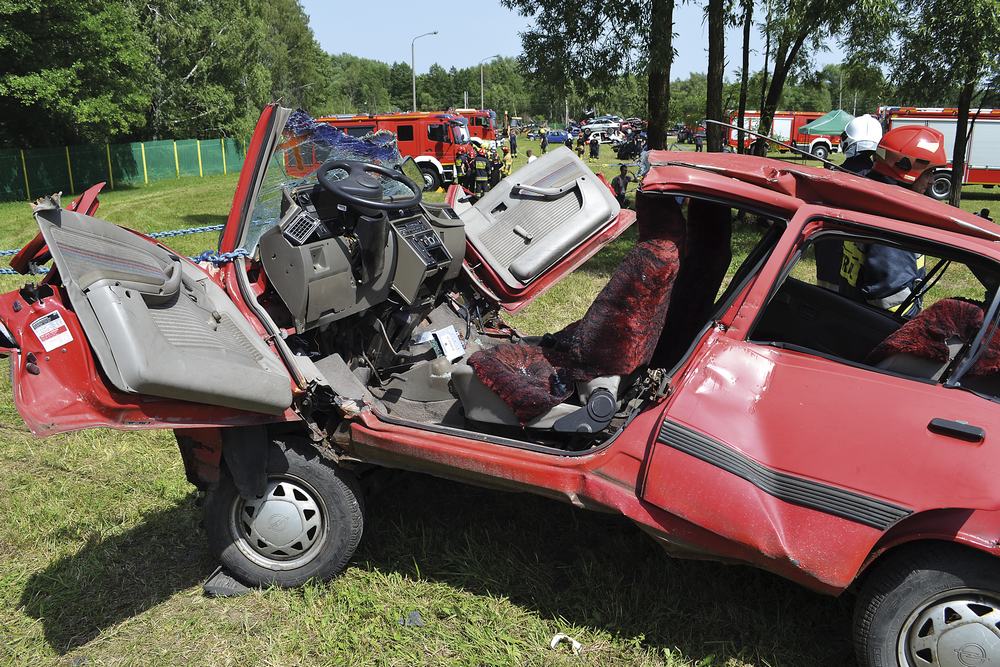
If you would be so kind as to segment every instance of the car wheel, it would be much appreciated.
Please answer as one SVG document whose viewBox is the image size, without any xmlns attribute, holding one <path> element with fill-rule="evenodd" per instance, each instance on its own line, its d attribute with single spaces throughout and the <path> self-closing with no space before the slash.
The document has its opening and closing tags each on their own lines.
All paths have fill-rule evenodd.
<svg viewBox="0 0 1000 667">
<path fill-rule="evenodd" d="M 246 585 L 256 587 L 272 586 L 291 587 L 301 585 L 310 579 L 327 580 L 340 573 L 358 547 L 363 529 L 363 506 L 358 484 L 352 475 L 323 460 L 318 453 L 275 444 L 269 449 L 267 483 L 263 496 L 249 500 L 242 498 L 228 475 L 223 475 L 217 488 L 209 494 L 205 504 L 205 522 L 210 550 L 234 577 Z"/>
<path fill-rule="evenodd" d="M 952 182 L 951 175 L 946 172 L 941 172 L 934 175 L 929 188 L 929 193 L 934 199 L 942 201 L 949 199 L 952 189 Z"/>
<path fill-rule="evenodd" d="M 1000 571 L 994 558 L 952 545 L 940 544 L 909 548 L 875 566 L 862 588 L 855 611 L 855 643 L 859 664 L 866 667 L 965 667 L 998 663 L 1000 655 Z"/>
<path fill-rule="evenodd" d="M 816 144 L 811 150 L 812 155 L 819 159 L 824 160 L 828 159 L 830 151 L 828 147 L 824 144 Z"/>
<path fill-rule="evenodd" d="M 431 166 L 421 166 L 420 169 L 423 175 L 424 187 L 424 191 L 435 191 L 440 187 L 441 183 L 440 177 L 435 168 Z"/>
</svg>

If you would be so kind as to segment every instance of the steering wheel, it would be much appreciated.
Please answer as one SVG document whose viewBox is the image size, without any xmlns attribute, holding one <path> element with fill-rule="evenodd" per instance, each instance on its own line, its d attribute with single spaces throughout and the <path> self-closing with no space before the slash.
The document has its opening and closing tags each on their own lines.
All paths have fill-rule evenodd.
<svg viewBox="0 0 1000 667">
<path fill-rule="evenodd" d="M 409 178 L 397 170 L 357 160 L 331 160 L 324 163 L 315 174 L 320 184 L 333 195 L 344 202 L 363 208 L 381 210 L 393 210 L 410 208 L 419 204 L 422 198 L 422 190 Z M 403 184 L 413 193 L 412 197 L 402 200 L 382 201 L 383 190 L 380 181 L 369 174 L 375 173 Z M 347 172 L 347 176 L 338 180 L 329 172 L 339 169 Z"/>
</svg>

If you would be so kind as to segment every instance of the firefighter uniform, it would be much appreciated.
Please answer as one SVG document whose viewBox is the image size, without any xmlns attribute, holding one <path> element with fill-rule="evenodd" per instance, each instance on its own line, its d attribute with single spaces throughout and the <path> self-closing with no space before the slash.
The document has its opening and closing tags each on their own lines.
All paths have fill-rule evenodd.
<svg viewBox="0 0 1000 667">
<path fill-rule="evenodd" d="M 925 277 L 925 257 L 912 252 L 884 245 L 844 241 L 840 273 L 840 293 L 882 309 L 896 312 Z M 917 300 L 901 315 L 911 315 L 919 312 L 921 305 Z"/>
<path fill-rule="evenodd" d="M 509 153 L 505 151 L 502 160 L 500 168 L 500 177 L 504 178 L 510 175 L 512 171 L 513 162 L 513 158 Z"/>
<path fill-rule="evenodd" d="M 457 152 L 454 165 L 454 179 L 456 183 L 462 183 L 465 175 L 465 156 L 464 152 Z"/>
<path fill-rule="evenodd" d="M 488 190 L 488 186 L 490 167 L 490 163 L 484 152 L 477 153 L 473 161 L 474 185 L 474 192 L 477 194 L 483 194 Z"/>
</svg>

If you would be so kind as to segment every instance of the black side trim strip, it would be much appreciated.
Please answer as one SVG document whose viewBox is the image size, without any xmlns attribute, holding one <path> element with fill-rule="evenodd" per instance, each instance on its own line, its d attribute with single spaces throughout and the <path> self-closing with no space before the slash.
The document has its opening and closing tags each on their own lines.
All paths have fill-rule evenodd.
<svg viewBox="0 0 1000 667">
<path fill-rule="evenodd" d="M 659 433 L 658 442 L 720 468 L 749 482 L 766 493 L 781 500 L 884 530 L 911 513 L 909 509 L 854 492 L 773 470 L 711 438 L 674 422 L 664 421 Z"/>
</svg>

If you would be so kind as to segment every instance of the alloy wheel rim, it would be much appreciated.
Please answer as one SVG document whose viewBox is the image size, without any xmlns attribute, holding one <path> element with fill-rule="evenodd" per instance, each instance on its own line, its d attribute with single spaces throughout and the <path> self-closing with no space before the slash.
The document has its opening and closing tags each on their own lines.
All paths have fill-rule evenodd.
<svg viewBox="0 0 1000 667">
<path fill-rule="evenodd" d="M 898 664 L 907 667 L 978 667 L 997 663 L 1000 659 L 1000 595 L 979 589 L 964 589 L 948 592 L 927 601 L 911 614 L 901 630 L 897 646 Z"/>
<path fill-rule="evenodd" d="M 315 558 L 326 538 L 328 513 L 319 494 L 304 480 L 288 475 L 269 476 L 265 492 L 262 496 L 249 500 L 236 496 L 231 512 L 230 529 L 241 552 L 254 563 L 269 570 L 289 570 L 301 567 Z"/>
</svg>

